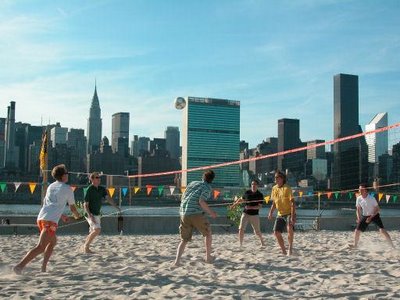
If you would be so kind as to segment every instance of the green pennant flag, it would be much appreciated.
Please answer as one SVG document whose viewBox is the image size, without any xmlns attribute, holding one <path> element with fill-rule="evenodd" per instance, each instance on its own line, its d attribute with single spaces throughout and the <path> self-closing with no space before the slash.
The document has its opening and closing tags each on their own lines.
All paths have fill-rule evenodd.
<svg viewBox="0 0 400 300">
<path fill-rule="evenodd" d="M 393 202 L 396 202 L 397 201 L 397 197 L 399 196 L 395 195 L 393 197 Z"/>
<path fill-rule="evenodd" d="M 158 188 L 159 196 L 161 196 L 162 195 L 164 190 L 164 186 L 159 186 Z"/>
<path fill-rule="evenodd" d="M 86 197 L 86 194 L 89 187 L 85 187 L 87 188 L 83 188 L 84 198 Z"/>
<path fill-rule="evenodd" d="M 348 194 L 350 200 L 352 198 L 354 193 L 350 192 Z"/>
<path fill-rule="evenodd" d="M 6 187 L 6 183 L 2 182 L 0 182 L 0 188 L 2 192 L 4 192 Z"/>
<path fill-rule="evenodd" d="M 339 192 L 335 192 L 334 194 L 337 201 L 339 194 Z"/>
</svg>

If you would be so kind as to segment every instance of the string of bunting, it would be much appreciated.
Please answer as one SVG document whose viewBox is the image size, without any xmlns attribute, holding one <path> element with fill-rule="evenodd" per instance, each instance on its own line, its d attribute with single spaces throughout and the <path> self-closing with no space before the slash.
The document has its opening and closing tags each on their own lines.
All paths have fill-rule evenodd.
<svg viewBox="0 0 400 300">
<path fill-rule="evenodd" d="M 314 193 L 310 191 L 306 194 L 301 190 L 293 190 L 293 198 L 312 198 L 317 197 L 321 199 L 322 195 L 329 200 L 334 198 L 337 200 L 340 195 L 347 195 L 349 200 L 355 199 L 358 195 L 356 190 L 317 192 Z M 153 190 L 157 190 L 159 196 L 163 196 L 167 189 L 171 195 L 176 195 L 183 194 L 187 188 L 185 187 L 178 188 L 174 186 L 159 186 L 147 185 L 144 187 L 135 186 L 131 188 L 134 195 L 136 195 L 143 191 L 148 196 L 152 195 Z M 20 189 L 21 185 L 27 185 L 31 194 L 35 192 L 37 186 L 41 186 L 43 183 L 29 182 L 0 182 L 0 190 L 2 193 L 6 191 L 8 185 L 14 186 L 14 192 L 16 192 Z M 398 199 L 398 194 L 380 192 L 376 194 L 373 190 L 369 193 L 375 197 L 375 195 L 380 203 L 384 199 L 388 204 L 391 199 L 395 204 Z M 119 189 L 124 197 L 129 193 L 129 187 L 122 186 L 120 187 L 108 187 L 107 189 L 111 199 L 114 195 L 117 188 Z M 231 198 L 230 191 L 222 191 L 214 188 L 213 193 L 213 197 L 216 201 L 221 196 L 224 198 Z M 82 188 L 85 197 L 88 186 L 76 185 L 70 185 L 71 189 L 75 192 L 77 189 Z M 394 184 L 382 185 L 378 188 L 400 185 L 400 183 L 392 183 Z M 264 197 L 265 202 L 268 204 L 271 200 L 269 195 Z M 178 191 L 178 193 L 174 192 Z"/>
</svg>

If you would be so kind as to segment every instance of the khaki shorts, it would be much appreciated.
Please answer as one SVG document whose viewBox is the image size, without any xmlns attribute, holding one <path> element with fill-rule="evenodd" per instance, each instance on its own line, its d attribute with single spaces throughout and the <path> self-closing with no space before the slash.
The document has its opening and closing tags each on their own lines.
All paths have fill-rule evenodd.
<svg viewBox="0 0 400 300">
<path fill-rule="evenodd" d="M 195 214 L 197 215 L 181 216 L 179 229 L 181 238 L 184 241 L 190 241 L 192 237 L 193 229 L 195 228 L 204 236 L 211 234 L 211 230 L 210 225 L 207 219 L 204 215 L 205 214 Z"/>
<path fill-rule="evenodd" d="M 261 233 L 260 226 L 260 220 L 259 215 L 249 215 L 245 213 L 242 213 L 241 219 L 240 222 L 239 229 L 246 230 L 248 223 L 250 223 L 253 229 L 255 234 L 259 234 Z"/>
<path fill-rule="evenodd" d="M 95 230 L 96 229 L 101 229 L 101 217 L 97 215 L 92 216 L 94 217 L 96 223 L 93 222 L 89 217 L 85 217 L 89 225 L 89 233 Z"/>
</svg>

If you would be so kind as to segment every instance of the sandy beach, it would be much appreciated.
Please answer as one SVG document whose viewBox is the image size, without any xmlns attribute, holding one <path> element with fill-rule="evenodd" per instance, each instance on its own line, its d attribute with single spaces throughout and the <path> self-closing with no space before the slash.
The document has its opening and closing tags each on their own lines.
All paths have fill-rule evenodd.
<svg viewBox="0 0 400 300">
<path fill-rule="evenodd" d="M 127 235 L 119 236 L 104 235 L 99 237 L 93 246 L 94 255 L 80 253 L 79 249 L 84 239 L 84 235 L 71 235 L 59 236 L 55 252 L 49 263 L 47 273 L 40 273 L 41 258 L 33 261 L 24 271 L 22 275 L 15 275 L 10 269 L 37 241 L 37 235 L 21 236 L 0 236 L 0 298 L 17 299 L 196 299 L 325 299 L 329 298 L 346 299 L 391 299 L 400 298 L 400 271 L 399 266 L 400 252 L 399 231 L 389 231 L 397 249 L 391 250 L 375 230 L 362 235 L 359 250 L 349 250 L 348 244 L 352 242 L 353 232 L 310 231 L 295 233 L 295 255 L 291 257 L 281 255 L 271 234 L 266 235 L 267 247 L 261 248 L 252 234 L 246 234 L 243 248 L 238 247 L 237 236 L 233 234 L 214 235 L 213 243 L 216 260 L 212 265 L 203 263 L 204 252 L 202 237 L 196 234 L 184 253 L 182 266 L 173 269 L 172 264 L 179 239 L 179 235 Z"/>
</svg>

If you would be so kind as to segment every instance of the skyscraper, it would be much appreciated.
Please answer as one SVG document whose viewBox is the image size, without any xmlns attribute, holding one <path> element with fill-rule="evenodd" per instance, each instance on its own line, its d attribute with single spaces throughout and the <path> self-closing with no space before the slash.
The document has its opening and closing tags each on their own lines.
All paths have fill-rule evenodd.
<svg viewBox="0 0 400 300">
<path fill-rule="evenodd" d="M 11 101 L 9 106 L 7 108 L 7 115 L 5 127 L 5 146 L 4 165 L 6 169 L 15 169 L 17 166 L 17 153 L 15 147 L 15 102 Z"/>
<path fill-rule="evenodd" d="M 179 128 L 177 127 L 168 126 L 166 130 L 165 131 L 164 136 L 166 140 L 166 150 L 170 153 L 170 157 L 173 158 L 179 158 L 180 154 L 180 135 Z"/>
<path fill-rule="evenodd" d="M 300 124 L 298 119 L 291 119 L 286 118 L 278 120 L 278 152 L 294 149 L 302 146 L 302 143 L 300 139 Z M 304 151 L 283 155 L 278 156 L 278 167 L 282 172 L 287 170 L 293 173 L 299 174 L 303 171 L 306 154 Z"/>
<path fill-rule="evenodd" d="M 357 188 L 360 182 L 367 182 L 368 178 L 368 170 L 367 145 L 364 137 L 333 144 L 334 159 L 332 185 L 333 189 L 350 189 Z M 359 99 L 358 76 L 346 74 L 339 74 L 334 76 L 334 137 L 335 139 L 357 134 L 362 132 L 359 122 Z"/>
<path fill-rule="evenodd" d="M 121 145 L 128 145 L 127 147 L 129 147 L 129 116 L 130 117 L 128 112 L 120 112 L 112 115 L 112 149 L 114 153 L 123 151 L 125 154 L 126 150 L 127 149 L 119 149 L 119 138 L 125 138 L 127 139 L 127 143 L 121 143 Z"/>
<path fill-rule="evenodd" d="M 209 98 L 186 97 L 186 105 L 183 111 L 182 144 L 182 170 L 239 160 L 240 130 L 240 101 Z M 238 186 L 240 182 L 239 164 L 214 169 L 216 176 L 213 184 L 220 187 L 227 186 Z M 201 180 L 202 171 L 182 172 L 182 187 L 194 180 Z"/>
<path fill-rule="evenodd" d="M 366 141 L 368 146 L 368 160 L 370 163 L 374 163 L 378 162 L 379 156 L 388 152 L 388 130 L 383 132 L 370 134 L 365 136 Z M 388 117 L 387 113 L 377 113 L 374 117 L 369 124 L 366 125 L 365 128 L 366 131 L 371 131 L 388 126 Z"/>
<path fill-rule="evenodd" d="M 99 149 L 102 138 L 102 126 L 101 111 L 98 98 L 97 91 L 97 86 L 95 83 L 95 89 L 91 104 L 89 117 L 87 125 L 87 153 L 89 154 Z"/>
</svg>

